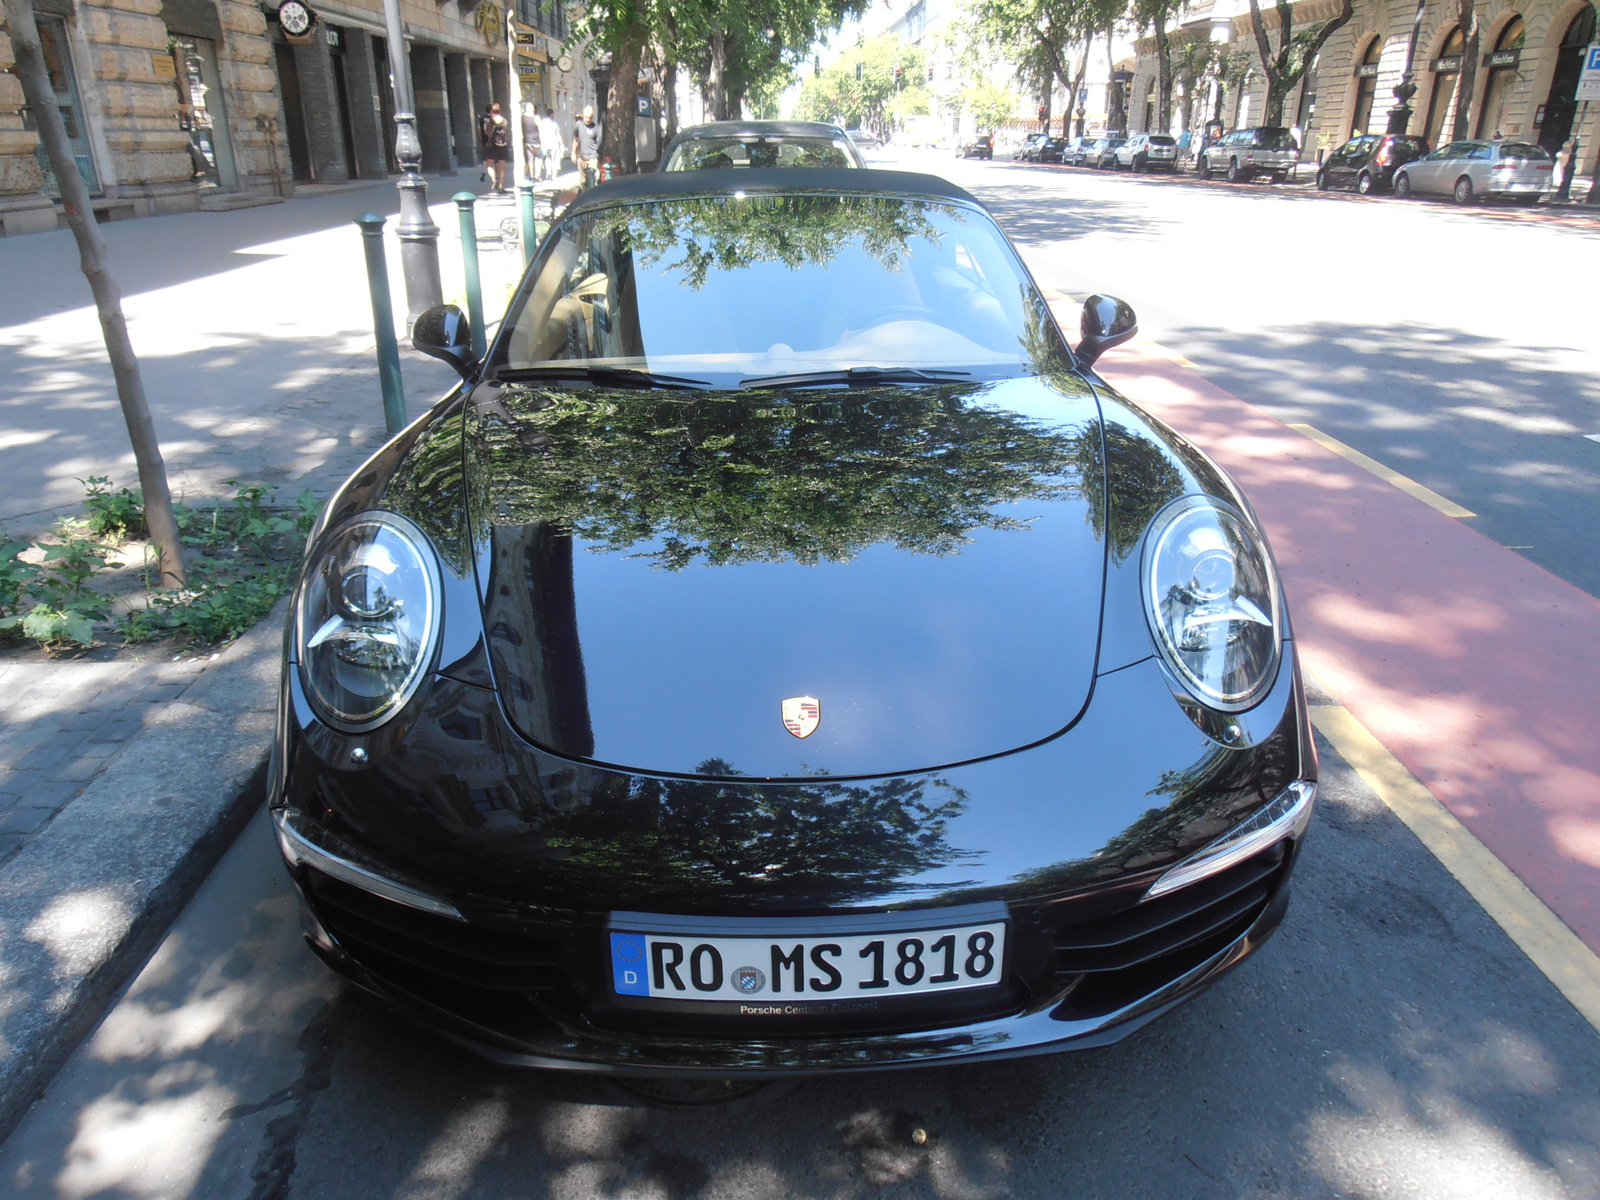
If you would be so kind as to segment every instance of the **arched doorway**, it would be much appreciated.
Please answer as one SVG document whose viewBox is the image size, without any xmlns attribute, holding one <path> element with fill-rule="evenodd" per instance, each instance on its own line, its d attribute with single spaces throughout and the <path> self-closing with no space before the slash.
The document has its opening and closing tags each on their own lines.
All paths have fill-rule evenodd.
<svg viewBox="0 0 1600 1200">
<path fill-rule="evenodd" d="M 1544 121 L 1540 131 L 1539 144 L 1554 155 L 1570 135 L 1577 106 L 1574 96 L 1578 79 L 1581 73 L 1585 47 L 1595 40 L 1597 24 L 1596 9 L 1590 5 L 1572 19 L 1560 44 L 1551 87 L 1545 106 Z"/>
<path fill-rule="evenodd" d="M 1376 94 L 1379 63 L 1382 51 L 1382 37 L 1374 37 L 1369 43 L 1356 72 L 1358 80 L 1356 103 L 1351 129 L 1351 137 L 1359 136 L 1369 131 L 1369 126 Z"/>
<path fill-rule="evenodd" d="M 1304 134 L 1311 130 L 1315 115 L 1320 59 L 1320 54 L 1311 63 L 1302 76 L 1300 99 L 1297 106 L 1295 124 Z"/>
<path fill-rule="evenodd" d="M 1516 80 L 1525 36 L 1525 27 L 1521 15 L 1516 15 L 1506 24 L 1497 39 L 1494 50 L 1487 56 L 1488 76 L 1479 113 L 1476 136 L 1479 140 L 1503 135 L 1503 118 L 1507 103 Z"/>
<path fill-rule="evenodd" d="M 1424 135 L 1431 147 L 1438 148 L 1442 141 L 1441 135 L 1447 121 L 1452 120 L 1465 48 L 1465 39 L 1460 27 L 1456 26 L 1450 31 L 1433 63 L 1434 75 Z"/>
</svg>

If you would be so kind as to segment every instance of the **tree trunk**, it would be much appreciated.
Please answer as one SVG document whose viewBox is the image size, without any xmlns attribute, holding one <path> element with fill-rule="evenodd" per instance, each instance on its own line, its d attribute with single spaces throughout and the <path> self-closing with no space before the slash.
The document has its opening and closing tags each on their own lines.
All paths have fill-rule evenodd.
<svg viewBox="0 0 1600 1200">
<path fill-rule="evenodd" d="M 1458 78 L 1455 112 L 1452 127 L 1451 141 L 1465 140 L 1469 137 L 1470 110 L 1475 88 L 1475 78 L 1479 54 L 1480 29 L 1475 10 L 1474 0 L 1459 0 L 1459 22 L 1465 37 L 1461 68 Z"/>
<path fill-rule="evenodd" d="M 1093 38 L 1085 39 L 1084 50 L 1068 102 L 1068 111 L 1074 114 L 1075 132 L 1077 136 L 1084 136 L 1084 118 L 1075 114 L 1080 104 L 1079 98 L 1087 70 L 1087 66 Z"/>
<path fill-rule="evenodd" d="M 676 20 L 669 11 L 666 17 L 666 27 L 670 41 L 663 45 L 663 65 L 662 82 L 666 115 L 666 141 L 663 148 L 675 138 L 679 129 L 677 112 L 678 54 Z"/>
<path fill-rule="evenodd" d="M 1170 40 L 1167 34 L 1164 14 L 1157 13 L 1154 19 L 1154 29 L 1158 58 L 1158 132 L 1169 135 L 1172 115 L 1172 74 Z"/>
<path fill-rule="evenodd" d="M 137 464 L 147 528 L 159 555 L 160 586 L 165 589 L 185 587 L 187 580 L 182 545 L 175 519 L 164 463 L 121 305 L 121 291 L 109 269 L 107 249 L 94 218 L 86 186 L 78 170 L 49 77 L 36 24 L 32 0 L 5 0 L 5 10 L 15 61 L 14 68 L 61 192 L 67 220 L 78 245 L 81 269 L 93 292 L 120 403 Z"/>
<path fill-rule="evenodd" d="M 710 68 L 707 80 L 707 102 L 712 111 L 712 120 L 728 120 L 727 67 L 727 32 L 718 27 L 713 29 L 710 40 Z"/>
<path fill-rule="evenodd" d="M 642 35 L 634 35 L 614 50 L 606 106 L 606 116 L 600 152 L 602 159 L 610 158 L 620 174 L 632 174 L 636 169 L 636 151 L 634 131 L 637 102 L 639 63 L 643 40 Z"/>
</svg>

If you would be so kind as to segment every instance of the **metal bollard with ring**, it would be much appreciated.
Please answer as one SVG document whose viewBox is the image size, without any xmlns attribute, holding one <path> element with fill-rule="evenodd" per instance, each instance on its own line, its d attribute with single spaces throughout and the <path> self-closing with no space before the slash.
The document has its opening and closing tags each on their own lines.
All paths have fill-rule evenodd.
<svg viewBox="0 0 1600 1200">
<path fill-rule="evenodd" d="M 524 265 L 530 262 L 539 241 L 535 212 L 534 184 L 525 180 L 518 187 L 520 204 L 522 252 Z"/>
<path fill-rule="evenodd" d="M 383 242 L 385 218 L 368 212 L 354 221 L 362 229 L 376 340 L 376 352 L 387 432 L 392 436 L 406 425 L 406 411 L 391 297 Z"/>
<path fill-rule="evenodd" d="M 481 362 L 486 350 L 480 270 L 474 207 L 478 196 L 463 190 L 452 197 L 458 209 L 468 313 L 471 330 L 471 346 L 475 358 Z"/>
</svg>

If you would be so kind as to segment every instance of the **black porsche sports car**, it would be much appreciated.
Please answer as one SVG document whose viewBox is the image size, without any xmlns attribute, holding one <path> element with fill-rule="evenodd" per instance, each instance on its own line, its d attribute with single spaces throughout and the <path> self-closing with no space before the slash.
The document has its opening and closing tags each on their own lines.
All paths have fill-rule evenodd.
<svg viewBox="0 0 1600 1200">
<path fill-rule="evenodd" d="M 1315 798 L 1316 761 L 1287 613 L 1268 546 L 1244 496 L 1207 456 L 1111 390 L 1092 370 L 1100 352 L 1134 335 L 1134 313 L 1116 299 L 1091 297 L 1072 350 L 1008 239 L 969 194 L 936 178 L 875 170 L 749 171 L 643 175 L 597 186 L 568 208 L 537 252 L 482 363 L 459 310 L 442 306 L 417 321 L 412 342 L 457 366 L 463 382 L 343 484 L 314 529 L 294 598 L 269 791 L 276 831 L 308 916 L 310 945 L 334 969 L 415 1019 L 497 1060 L 518 1064 L 729 1076 L 967 1061 L 1104 1044 L 1123 1037 L 1212 981 L 1258 947 L 1284 916 L 1288 877 Z"/>
</svg>

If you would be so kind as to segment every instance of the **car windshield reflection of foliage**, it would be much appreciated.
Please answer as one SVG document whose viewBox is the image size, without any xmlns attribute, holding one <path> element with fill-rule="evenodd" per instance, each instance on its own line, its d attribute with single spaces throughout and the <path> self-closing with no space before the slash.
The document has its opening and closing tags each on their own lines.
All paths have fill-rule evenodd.
<svg viewBox="0 0 1600 1200">
<path fill-rule="evenodd" d="M 610 907 L 648 906 L 654 896 L 702 895 L 709 902 L 774 896 L 790 906 L 800 899 L 824 906 L 902 891 L 906 877 L 942 870 L 975 856 L 948 843 L 948 827 L 967 807 L 967 794 L 939 779 L 896 779 L 859 783 L 742 783 L 731 764 L 711 760 L 697 768 L 706 780 L 612 776 L 589 791 L 586 803 L 566 811 L 548 813 L 541 840 L 554 853 L 541 868 L 541 884 L 560 894 L 565 886 L 584 893 L 604 879 Z M 943 881 L 933 887 L 960 887 L 961 881 Z"/>
<path fill-rule="evenodd" d="M 477 505 L 498 526 L 547 522 L 607 553 L 633 549 L 659 567 L 677 571 L 700 559 L 713 567 L 758 562 L 847 562 L 871 545 L 886 544 L 917 553 L 949 556 L 980 530 L 1026 531 L 1028 514 L 1002 511 L 1022 503 L 1047 503 L 1101 491 L 1098 425 L 1058 426 L 979 403 L 987 387 L 963 383 L 816 393 L 707 393 L 688 395 L 516 389 L 476 408 L 473 475 L 487 491 Z"/>
<path fill-rule="evenodd" d="M 899 270 L 914 237 L 938 244 L 942 234 L 935 216 L 965 224 L 965 216 L 954 206 L 874 196 L 754 195 L 741 198 L 723 196 L 618 207 L 597 214 L 596 233 L 621 237 L 639 266 L 680 272 L 683 285 L 697 291 L 703 288 L 713 269 L 732 272 L 759 263 L 781 263 L 791 269 L 832 263 L 842 248 L 856 242 L 889 271 Z M 675 250 L 682 257 L 667 261 Z"/>
</svg>

